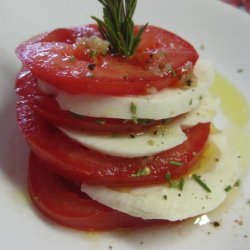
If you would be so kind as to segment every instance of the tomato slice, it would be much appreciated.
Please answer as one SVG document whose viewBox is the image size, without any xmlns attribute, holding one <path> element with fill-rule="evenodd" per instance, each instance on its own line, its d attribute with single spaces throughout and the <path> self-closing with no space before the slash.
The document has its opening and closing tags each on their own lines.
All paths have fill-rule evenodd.
<svg viewBox="0 0 250 250">
<path fill-rule="evenodd" d="M 125 186 L 142 185 L 160 183 L 164 183 L 166 173 L 170 173 L 173 180 L 187 173 L 193 165 L 199 154 L 202 150 L 208 138 L 210 128 L 210 124 L 200 124 L 192 128 L 185 131 L 188 139 L 184 143 L 173 148 L 150 157 L 127 158 L 115 157 L 102 154 L 88 149 L 70 139 L 56 128 L 45 121 L 34 113 L 25 100 L 22 97 L 17 106 L 17 113 L 19 125 L 27 141 L 30 145 L 34 153 L 38 155 L 43 160 L 50 165 L 50 167 L 57 174 L 76 181 L 81 181 L 90 184 L 96 184 L 110 186 Z M 145 167 L 149 167 L 151 171 L 150 175 L 133 177 Z M 170 162 L 181 162 L 182 166 L 176 166 Z"/>
<path fill-rule="evenodd" d="M 37 80 L 29 69 L 22 69 L 19 73 L 17 77 L 16 84 L 16 90 L 19 96 L 21 96 L 28 100 L 33 110 L 38 114 L 51 123 L 56 125 L 88 131 L 88 132 L 116 134 L 117 133 L 121 134 L 128 133 L 135 134 L 140 133 L 152 127 L 163 124 L 164 120 L 160 120 L 156 121 L 152 120 L 139 120 L 139 124 L 136 124 L 132 121 L 128 120 L 107 118 L 95 118 L 84 116 L 80 116 L 76 114 L 66 111 L 61 110 L 53 95 L 49 95 L 42 93 L 37 86 Z"/>
<path fill-rule="evenodd" d="M 158 90 L 168 87 L 175 86 L 188 65 L 194 66 L 199 56 L 194 48 L 187 42 L 175 34 L 153 26 L 149 26 L 142 35 L 142 40 L 135 54 L 130 58 L 124 58 L 113 54 L 90 56 L 91 49 L 78 43 L 77 38 L 81 36 L 89 37 L 94 35 L 101 36 L 96 25 L 90 25 L 75 29 L 61 29 L 53 31 L 34 38 L 20 45 L 17 49 L 17 54 L 24 65 L 28 67 L 35 76 L 47 82 L 64 91 L 72 94 L 87 93 L 122 96 L 131 95 L 143 95 L 147 94 L 149 89 L 153 87 Z M 94 69 L 90 69 L 89 65 L 95 63 Z M 70 60 L 73 55 L 76 60 Z"/>
<path fill-rule="evenodd" d="M 56 175 L 43 166 L 46 165 L 32 153 L 30 157 L 29 174 L 29 192 L 32 200 L 36 207 L 45 215 L 54 221 L 63 225 L 73 228 L 88 231 L 93 231 L 108 230 L 118 228 L 140 227 L 164 224 L 169 224 L 172 222 L 160 220 L 144 220 L 140 218 L 133 217 L 124 213 L 112 209 L 100 204 L 97 202 L 91 199 L 85 194 L 80 192 L 80 186 L 68 181 L 67 180 Z"/>
</svg>

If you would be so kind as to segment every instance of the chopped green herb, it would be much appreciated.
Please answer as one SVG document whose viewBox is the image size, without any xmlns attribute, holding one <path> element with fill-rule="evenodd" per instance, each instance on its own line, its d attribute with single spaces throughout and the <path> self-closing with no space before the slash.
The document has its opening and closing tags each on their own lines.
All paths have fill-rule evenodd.
<svg viewBox="0 0 250 250">
<path fill-rule="evenodd" d="M 237 71 L 238 73 L 242 73 L 243 71 L 242 67 L 241 69 L 240 67 Z"/>
<path fill-rule="evenodd" d="M 206 185 L 206 183 L 201 180 L 200 176 L 199 176 L 195 174 L 193 174 L 192 177 L 204 190 L 210 193 L 211 193 L 211 189 Z"/>
<path fill-rule="evenodd" d="M 130 110 L 131 114 L 135 115 L 137 110 L 136 104 L 132 102 L 130 106 Z"/>
<path fill-rule="evenodd" d="M 134 134 L 130 134 L 130 138 L 133 138 L 134 140 L 135 136 Z"/>
<path fill-rule="evenodd" d="M 232 188 L 231 184 L 230 186 L 229 184 L 224 190 L 227 192 L 229 192 Z"/>
<path fill-rule="evenodd" d="M 136 124 L 138 124 L 138 120 L 134 115 L 132 118 L 132 121 Z"/>
<path fill-rule="evenodd" d="M 239 187 L 240 185 L 240 179 L 238 179 L 234 184 L 235 187 Z"/>
<path fill-rule="evenodd" d="M 202 100 L 203 98 L 202 94 L 199 98 L 199 100 Z"/>
<path fill-rule="evenodd" d="M 189 105 L 192 105 L 193 100 L 191 99 L 190 98 Z"/>
<path fill-rule="evenodd" d="M 170 188 L 175 188 L 181 191 L 183 190 L 184 184 L 184 179 L 183 178 L 179 179 L 181 180 L 169 181 L 169 184 Z"/>
<path fill-rule="evenodd" d="M 71 62 L 75 62 L 76 61 L 76 57 L 73 55 L 69 57 L 69 61 Z"/>
<path fill-rule="evenodd" d="M 174 188 L 178 189 L 179 187 L 179 181 L 169 181 L 169 184 L 170 188 Z"/>
<path fill-rule="evenodd" d="M 165 175 L 165 179 L 168 181 L 172 180 L 171 179 L 171 173 L 166 173 Z"/>
<path fill-rule="evenodd" d="M 164 200 L 167 200 L 168 196 L 167 198 L 167 195 L 164 195 L 162 196 Z"/>
<path fill-rule="evenodd" d="M 153 146 L 154 145 L 154 141 L 151 139 L 147 141 L 147 144 Z"/>
<path fill-rule="evenodd" d="M 138 171 L 136 174 L 131 174 L 132 177 L 140 177 L 150 175 L 151 171 L 152 170 L 148 167 L 145 167 L 139 170 Z"/>
<path fill-rule="evenodd" d="M 171 161 L 169 161 L 169 164 L 176 166 L 183 166 L 183 162 Z"/>
<path fill-rule="evenodd" d="M 101 125 L 105 125 L 106 121 L 102 120 L 96 120 L 96 123 Z"/>
<path fill-rule="evenodd" d="M 137 109 L 136 104 L 132 102 L 130 106 L 130 111 L 132 115 L 132 119 L 135 124 L 139 123 L 138 122 L 138 120 L 136 116 Z"/>
<path fill-rule="evenodd" d="M 97 51 L 95 50 L 90 50 L 89 55 L 91 58 L 92 58 L 97 55 Z"/>
<path fill-rule="evenodd" d="M 184 186 L 184 178 L 181 178 L 179 182 L 179 187 L 180 191 L 182 191 Z"/>
</svg>

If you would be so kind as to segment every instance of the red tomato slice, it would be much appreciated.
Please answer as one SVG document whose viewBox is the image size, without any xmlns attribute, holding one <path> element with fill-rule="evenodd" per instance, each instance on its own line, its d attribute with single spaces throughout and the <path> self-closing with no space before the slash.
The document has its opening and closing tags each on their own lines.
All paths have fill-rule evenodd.
<svg viewBox="0 0 250 250">
<path fill-rule="evenodd" d="M 143 95 L 147 94 L 149 89 L 153 87 L 158 90 L 176 85 L 188 63 L 195 64 L 198 58 L 198 55 L 194 48 L 186 41 L 172 33 L 150 25 L 142 35 L 142 41 L 133 57 L 129 58 L 125 58 L 110 54 L 104 56 L 100 55 L 93 57 L 89 56 L 90 49 L 76 43 L 72 44 L 79 36 L 100 36 L 97 25 L 84 26 L 80 29 L 60 29 L 34 38 L 20 45 L 17 49 L 17 53 L 23 64 L 29 68 L 35 76 L 49 83 L 62 90 L 72 94 L 87 93 L 122 96 L 129 95 Z M 95 63 L 94 69 L 89 69 L 89 64 L 92 64 Z M 76 60 L 71 61 L 72 56 L 76 56 Z"/>
<path fill-rule="evenodd" d="M 22 69 L 19 73 L 17 78 L 16 85 L 16 90 L 18 94 L 28 100 L 31 105 L 32 109 L 38 114 L 51 123 L 56 125 L 79 129 L 91 132 L 108 133 L 114 134 L 115 133 L 129 133 L 133 134 L 140 133 L 152 127 L 163 124 L 162 120 L 157 121 L 149 120 L 141 120 L 141 122 L 137 124 L 131 121 L 127 120 L 119 119 L 99 118 L 95 118 L 77 115 L 70 112 L 61 110 L 54 96 L 47 95 L 43 93 L 38 89 L 37 84 L 37 80 L 31 72 L 27 69 Z"/>
<path fill-rule="evenodd" d="M 96 184 L 110 186 L 125 186 L 142 185 L 158 183 L 164 183 L 166 173 L 170 173 L 173 180 L 187 173 L 193 165 L 199 154 L 202 150 L 208 138 L 210 128 L 210 124 L 200 124 L 190 129 L 185 131 L 188 138 L 184 143 L 168 150 L 150 157 L 126 158 L 114 157 L 102 154 L 88 149 L 70 139 L 56 128 L 45 121 L 34 113 L 22 97 L 17 106 L 17 113 L 19 125 L 27 141 L 30 145 L 34 153 L 36 154 L 47 163 L 50 164 L 50 168 L 58 174 L 72 180 L 84 182 L 90 184 Z M 133 177 L 139 172 L 146 167 L 150 168 L 151 173 L 146 176 Z M 170 162 L 182 162 L 182 166 L 176 166 Z"/>
<path fill-rule="evenodd" d="M 85 194 L 80 192 L 80 186 L 66 180 L 54 174 L 45 167 L 44 168 L 45 163 L 40 160 L 33 154 L 31 153 L 29 171 L 29 192 L 32 200 L 36 207 L 45 215 L 54 221 L 63 225 L 73 228 L 88 231 L 92 231 L 109 230 L 117 228 L 123 228 L 149 226 L 163 224 L 170 224 L 171 222 L 160 220 L 145 220 L 131 216 L 104 206 L 91 199 Z"/>
</svg>

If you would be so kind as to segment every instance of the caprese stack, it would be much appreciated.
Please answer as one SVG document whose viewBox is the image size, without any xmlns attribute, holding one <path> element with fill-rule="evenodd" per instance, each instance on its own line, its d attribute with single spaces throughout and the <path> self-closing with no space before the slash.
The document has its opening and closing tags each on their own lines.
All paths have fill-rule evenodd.
<svg viewBox="0 0 250 250">
<path fill-rule="evenodd" d="M 20 98 L 17 105 L 17 113 L 19 126 L 32 151 L 30 158 L 29 175 L 29 189 L 31 198 L 40 211 L 54 220 L 64 225 L 84 230 L 103 230 L 117 228 L 144 226 L 178 221 L 205 213 L 214 209 L 225 200 L 227 193 L 237 180 L 239 175 L 237 158 L 227 144 L 225 136 L 211 127 L 210 123 L 216 113 L 218 100 L 209 94 L 208 89 L 213 80 L 214 72 L 210 62 L 199 59 L 196 50 L 186 41 L 171 32 L 152 26 L 134 27 L 131 19 L 136 1 L 114 1 L 113 6 L 104 6 L 105 10 L 119 9 L 117 5 L 123 5 L 121 32 L 115 30 L 119 25 L 112 27 L 96 18 L 98 25 L 87 25 L 82 27 L 66 29 L 57 29 L 37 36 L 20 45 L 17 49 L 17 54 L 23 64 L 16 81 L 16 90 Z"/>
</svg>

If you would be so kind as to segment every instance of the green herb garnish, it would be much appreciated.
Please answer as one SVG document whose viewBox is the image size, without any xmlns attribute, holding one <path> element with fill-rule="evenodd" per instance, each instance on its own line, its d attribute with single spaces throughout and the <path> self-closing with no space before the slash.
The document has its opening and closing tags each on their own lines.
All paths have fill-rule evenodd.
<svg viewBox="0 0 250 250">
<path fill-rule="evenodd" d="M 183 164 L 183 162 L 171 161 L 169 161 L 170 166 L 171 165 L 178 166 L 182 166 Z"/>
<path fill-rule="evenodd" d="M 69 57 L 69 61 L 71 62 L 75 62 L 76 61 L 76 57 L 73 55 Z"/>
<path fill-rule="evenodd" d="M 240 185 L 240 179 L 238 179 L 234 184 L 235 187 L 239 187 Z"/>
<path fill-rule="evenodd" d="M 130 111 L 132 115 L 136 115 L 137 107 L 136 109 L 136 104 L 132 102 L 130 106 Z"/>
<path fill-rule="evenodd" d="M 96 120 L 96 123 L 101 125 L 105 125 L 106 121 L 104 120 Z"/>
<path fill-rule="evenodd" d="M 231 184 L 230 186 L 229 184 L 224 190 L 227 192 L 229 192 L 232 188 Z"/>
<path fill-rule="evenodd" d="M 91 58 L 95 57 L 97 55 L 97 51 L 95 50 L 90 50 L 89 55 Z"/>
<path fill-rule="evenodd" d="M 167 198 L 167 195 L 164 195 L 162 196 L 164 200 L 167 200 L 168 196 Z"/>
<path fill-rule="evenodd" d="M 131 174 L 132 177 L 140 177 L 149 175 L 151 173 L 151 169 L 148 167 L 144 167 L 144 168 L 137 170 L 139 171 L 135 174 Z"/>
<path fill-rule="evenodd" d="M 171 173 L 166 173 L 165 175 L 165 179 L 168 181 L 172 180 L 171 179 Z"/>
<path fill-rule="evenodd" d="M 207 186 L 205 182 L 201 180 L 200 176 L 199 176 L 195 174 L 193 174 L 192 177 L 204 190 L 210 193 L 211 193 L 211 189 Z"/>
<path fill-rule="evenodd" d="M 174 181 L 169 181 L 169 184 L 170 188 L 175 188 L 181 191 L 183 190 L 184 184 L 184 178 L 180 178 L 182 179 Z"/>
<path fill-rule="evenodd" d="M 180 191 L 182 191 L 184 186 L 184 178 L 181 178 L 179 182 L 179 187 Z"/>
<path fill-rule="evenodd" d="M 132 115 L 132 119 L 135 124 L 138 124 L 138 120 L 136 116 L 137 109 L 136 104 L 132 102 L 130 106 L 130 111 Z"/>
<path fill-rule="evenodd" d="M 99 29 L 104 38 L 111 43 L 110 48 L 113 53 L 118 53 L 127 57 L 133 55 L 141 39 L 141 36 L 148 24 L 141 27 L 136 35 L 134 33 L 134 23 L 132 19 L 137 4 L 137 0 L 98 0 L 103 6 L 103 20 L 93 16 L 92 17 L 97 23 L 99 25 Z"/>
</svg>

